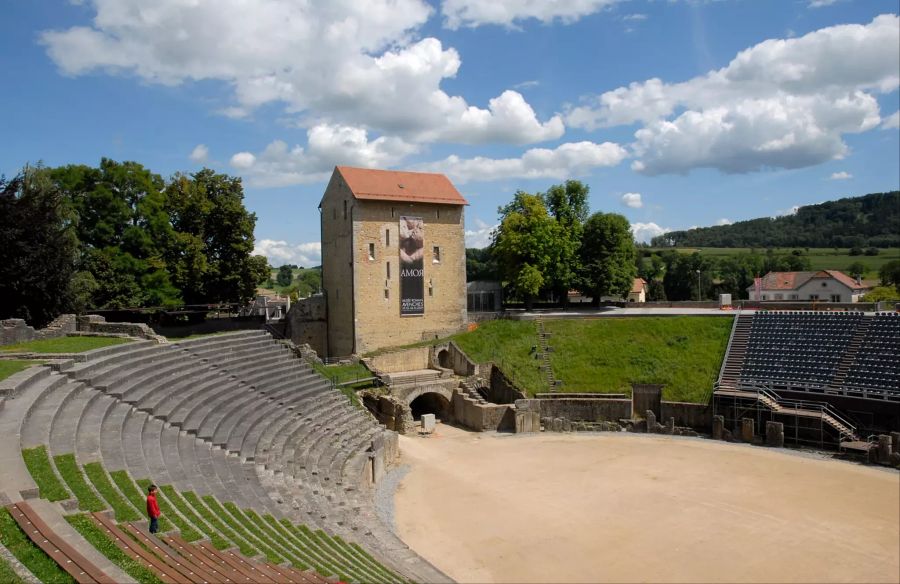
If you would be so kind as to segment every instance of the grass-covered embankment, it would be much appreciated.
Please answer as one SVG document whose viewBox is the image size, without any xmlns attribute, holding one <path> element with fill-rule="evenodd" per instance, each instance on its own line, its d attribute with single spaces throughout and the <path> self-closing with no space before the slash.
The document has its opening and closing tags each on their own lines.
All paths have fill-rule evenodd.
<svg viewBox="0 0 900 584">
<path fill-rule="evenodd" d="M 40 361 L 26 360 L 2 359 L 4 360 L 0 360 L 0 381 L 31 366 L 37 365 L 41 363 Z"/>
<path fill-rule="evenodd" d="M 0 507 L 0 542 L 33 574 L 42 582 L 57 584 L 74 584 L 74 579 L 59 567 L 57 563 L 31 541 L 18 525 L 10 513 L 6 508 Z"/>
<path fill-rule="evenodd" d="M 545 320 L 545 329 L 552 334 L 549 341 L 553 350 L 550 355 L 554 373 L 563 383 L 561 392 L 630 392 L 632 383 L 664 384 L 663 399 L 675 401 L 699 402 L 704 400 L 715 381 L 727 346 L 732 324 L 732 317 L 677 316 L 673 317 L 620 317 L 589 320 Z"/>
<path fill-rule="evenodd" d="M 71 336 L 57 338 L 29 341 L 12 345 L 7 345 L 0 347 L 1 352 L 28 352 L 53 354 L 58 353 L 77 353 L 110 346 L 122 344 L 129 341 L 128 339 L 113 337 Z"/>
</svg>

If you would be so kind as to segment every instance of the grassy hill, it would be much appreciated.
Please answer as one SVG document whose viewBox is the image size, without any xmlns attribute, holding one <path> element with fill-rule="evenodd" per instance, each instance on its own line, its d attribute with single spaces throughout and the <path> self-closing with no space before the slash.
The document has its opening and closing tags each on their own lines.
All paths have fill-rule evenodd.
<svg viewBox="0 0 900 584">
<path fill-rule="evenodd" d="M 631 382 L 664 384 L 663 396 L 666 400 L 697 402 L 704 401 L 717 377 L 730 334 L 732 318 L 680 316 L 676 317 L 610 317 L 587 320 L 575 319 L 545 320 L 545 329 L 550 332 L 551 362 L 555 376 L 564 382 L 558 391 L 573 392 L 631 393 Z M 481 324 L 476 330 L 451 337 L 475 361 L 481 363 L 493 361 L 519 386 L 532 395 L 549 389 L 532 350 L 538 343 L 536 325 L 531 321 L 496 320 Z M 433 344 L 431 340 L 416 345 Z"/>
</svg>

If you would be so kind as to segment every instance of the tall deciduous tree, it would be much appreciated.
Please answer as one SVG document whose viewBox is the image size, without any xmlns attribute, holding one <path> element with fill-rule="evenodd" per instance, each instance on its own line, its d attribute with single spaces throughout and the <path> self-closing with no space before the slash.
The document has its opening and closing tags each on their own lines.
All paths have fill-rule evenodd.
<svg viewBox="0 0 900 584">
<path fill-rule="evenodd" d="M 523 299 L 529 309 L 532 305 L 534 299 L 545 285 L 549 277 L 559 244 L 559 228 L 555 220 L 548 215 L 544 200 L 540 195 L 533 195 L 520 191 L 515 194 L 512 202 L 499 210 L 501 217 L 501 223 L 493 235 L 492 254 L 496 260 L 504 280 L 514 295 Z"/>
<path fill-rule="evenodd" d="M 244 302 L 254 298 L 258 273 L 251 258 L 256 217 L 243 206 L 243 190 L 240 178 L 216 173 L 208 168 L 191 175 L 176 175 L 166 189 L 166 202 L 172 226 L 177 233 L 176 242 L 168 258 L 175 281 L 188 303 Z"/>
<path fill-rule="evenodd" d="M 569 290 L 577 285 L 580 269 L 579 249 L 581 245 L 584 222 L 588 219 L 589 210 L 588 201 L 589 187 L 577 180 L 568 180 L 564 184 L 551 186 L 544 195 L 545 204 L 549 213 L 557 223 L 557 240 L 556 255 L 548 271 L 548 286 L 563 304 L 567 304 Z"/>
<path fill-rule="evenodd" d="M 14 317 L 24 319 L 36 326 L 44 326 L 67 308 L 77 240 L 72 221 L 73 216 L 64 195 L 52 180 L 48 169 L 39 166 L 25 168 L 21 174 L 8 181 L 0 176 L 0 318 Z"/>
<path fill-rule="evenodd" d="M 591 296 L 596 306 L 602 296 L 611 296 L 626 297 L 631 288 L 637 272 L 634 260 L 635 248 L 633 237 L 628 220 L 622 215 L 610 213 L 606 214 L 597 212 L 585 222 L 580 254 L 582 266 L 582 291 Z"/>
<path fill-rule="evenodd" d="M 292 268 L 288 265 L 282 265 L 279 269 L 277 274 L 276 281 L 278 285 L 283 287 L 290 286 L 293 279 L 293 272 Z"/>
</svg>

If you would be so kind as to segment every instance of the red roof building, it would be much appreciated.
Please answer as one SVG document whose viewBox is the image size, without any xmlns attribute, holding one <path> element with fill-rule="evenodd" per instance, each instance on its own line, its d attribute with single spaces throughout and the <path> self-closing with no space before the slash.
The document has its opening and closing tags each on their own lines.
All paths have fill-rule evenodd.
<svg viewBox="0 0 900 584">
<path fill-rule="evenodd" d="M 821 270 L 816 271 L 782 272 L 769 272 L 759 280 L 759 285 L 754 284 L 747 288 L 750 301 L 811 301 L 845 303 L 858 302 L 871 286 L 836 270 Z"/>
</svg>

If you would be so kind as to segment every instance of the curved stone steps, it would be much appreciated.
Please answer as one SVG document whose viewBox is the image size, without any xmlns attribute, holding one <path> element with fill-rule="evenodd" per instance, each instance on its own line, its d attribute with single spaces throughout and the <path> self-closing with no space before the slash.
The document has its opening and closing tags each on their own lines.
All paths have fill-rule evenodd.
<svg viewBox="0 0 900 584">
<path fill-rule="evenodd" d="M 178 432 L 176 444 L 177 450 L 177 455 L 181 462 L 182 467 L 187 473 L 187 481 L 191 486 L 190 490 L 200 495 L 213 495 L 213 490 L 211 486 L 203 475 L 201 470 L 199 461 L 197 459 L 195 449 L 196 438 L 184 432 Z M 213 474 L 210 478 L 214 478 Z"/>
<path fill-rule="evenodd" d="M 170 349 L 166 346 L 153 343 L 147 345 L 129 344 L 120 345 L 122 350 L 115 352 L 108 353 L 98 358 L 79 363 L 66 371 L 67 375 L 81 381 L 86 381 L 98 388 L 122 375 L 123 371 L 128 371 L 136 364 L 154 362 L 168 355 Z"/>
<path fill-rule="evenodd" d="M 213 335 L 199 338 L 179 341 L 170 344 L 174 346 L 187 350 L 198 350 L 202 347 L 220 346 L 243 341 L 249 341 L 268 336 L 266 331 L 261 329 L 255 330 L 238 331 Z"/>
<path fill-rule="evenodd" d="M 208 382 L 184 393 L 180 402 L 172 411 L 169 417 L 169 422 L 196 434 L 204 418 L 221 403 L 226 403 L 237 395 L 253 390 L 235 377 L 222 373 L 216 375 Z"/>
<path fill-rule="evenodd" d="M 299 419 L 289 421 L 283 426 L 279 424 L 272 424 L 266 428 L 258 441 L 254 457 L 257 462 L 261 461 L 266 466 L 280 456 L 283 451 L 285 442 L 291 438 L 300 425 L 305 423 L 304 419 L 309 417 L 316 412 L 322 411 L 327 406 L 338 401 L 336 392 L 331 391 L 326 382 L 325 386 L 314 386 L 310 388 L 309 394 L 301 408 Z"/>
<path fill-rule="evenodd" d="M 336 418 L 341 413 L 341 403 L 337 400 L 325 404 L 321 409 L 314 409 L 306 412 L 301 424 L 297 425 L 289 435 L 279 436 L 269 456 L 268 467 L 277 471 L 288 472 L 287 468 L 293 457 L 297 445 L 302 443 L 309 437 L 315 435 L 319 428 Z"/>
<path fill-rule="evenodd" d="M 158 384 L 134 402 L 137 407 L 162 419 L 166 420 L 173 407 L 188 393 L 201 386 L 210 379 L 210 372 L 205 368 L 198 367 L 190 358 L 183 359 L 190 367 L 186 373 L 174 379 L 167 379 L 162 383 Z"/>
<path fill-rule="evenodd" d="M 268 350 L 276 344 L 271 338 L 260 337 L 241 341 L 232 341 L 198 347 L 187 346 L 182 343 L 181 348 L 191 354 L 196 358 L 214 363 L 222 359 L 229 359 L 233 357 L 242 357 L 246 354 L 250 354 L 269 351 Z"/>
<path fill-rule="evenodd" d="M 101 420 L 100 439 L 100 451 L 104 466 L 108 471 L 128 470 L 124 452 L 122 431 L 127 417 L 131 415 L 132 406 L 115 400 L 108 412 Z"/>
<path fill-rule="evenodd" d="M 64 371 L 68 376 L 81 381 L 88 381 L 103 370 L 113 367 L 117 364 L 126 362 L 135 357 L 140 357 L 146 350 L 154 350 L 160 346 L 154 341 L 136 341 L 95 350 L 84 353 L 85 361 L 76 363 Z"/>
<path fill-rule="evenodd" d="M 195 470 L 186 465 L 180 455 L 179 442 L 181 432 L 176 428 L 161 423 L 163 428 L 159 435 L 159 448 L 173 484 L 178 490 L 191 490 L 192 486 L 191 476 Z"/>
<path fill-rule="evenodd" d="M 164 392 L 174 385 L 179 385 L 183 383 L 183 379 L 197 369 L 196 364 L 182 354 L 170 362 L 155 367 L 152 372 L 107 390 L 109 394 L 119 397 L 124 401 L 135 404 L 144 409 L 143 403 L 152 399 L 155 394 Z"/>
<path fill-rule="evenodd" d="M 248 425 L 239 448 L 240 455 L 246 460 L 256 460 L 257 453 L 260 449 L 263 435 L 268 432 L 269 439 L 264 448 L 267 453 L 274 433 L 283 427 L 283 423 L 293 418 L 301 417 L 304 411 L 318 395 L 314 388 L 310 388 L 306 391 L 298 392 L 291 396 L 295 407 L 291 410 L 283 409 L 272 416 L 258 419 L 255 423 Z"/>
<path fill-rule="evenodd" d="M 144 458 L 142 439 L 143 426 L 148 415 L 129 406 L 130 410 L 124 419 L 119 436 L 119 447 L 122 448 L 127 469 L 132 476 L 140 478 L 145 477 L 157 484 L 165 484 L 165 478 L 154 476 Z"/>
<path fill-rule="evenodd" d="M 75 435 L 75 448 L 76 456 L 81 463 L 97 462 L 102 460 L 101 444 L 102 426 L 103 420 L 112 410 L 117 400 L 98 391 L 93 396 L 86 406 L 82 415 L 77 424 Z"/>
<path fill-rule="evenodd" d="M 184 423 L 197 406 L 206 400 L 210 399 L 218 393 L 226 391 L 238 385 L 237 379 L 230 378 L 223 373 L 204 371 L 204 376 L 202 381 L 185 386 L 179 385 L 154 408 L 154 415 L 184 429 Z"/>
<path fill-rule="evenodd" d="M 52 455 L 71 453 L 75 451 L 77 427 L 87 405 L 98 392 L 90 387 L 83 386 L 78 391 L 71 394 L 60 407 L 51 423 L 49 449 Z"/>
<path fill-rule="evenodd" d="M 259 354 L 251 354 L 241 359 L 220 361 L 215 363 L 207 363 L 211 368 L 221 370 L 240 377 L 244 376 L 265 368 L 272 368 L 282 362 L 285 356 L 281 354 L 260 356 Z"/>
<path fill-rule="evenodd" d="M 52 423 L 62 405 L 70 399 L 72 395 L 85 386 L 79 382 L 73 382 L 64 376 L 47 377 L 47 382 L 40 384 L 40 389 L 36 398 L 27 410 L 21 421 L 21 442 L 22 448 L 30 448 L 42 445 L 49 445 Z"/>
<path fill-rule="evenodd" d="M 183 353 L 168 346 L 160 346 L 152 353 L 126 362 L 120 363 L 104 377 L 94 377 L 90 379 L 91 384 L 95 387 L 117 397 L 132 391 L 136 391 L 145 384 L 151 383 L 160 376 L 185 365 L 185 359 L 182 357 Z"/>
<path fill-rule="evenodd" d="M 222 425 L 216 430 L 216 434 L 221 436 L 227 445 L 227 449 L 231 452 L 243 454 L 242 450 L 246 439 L 251 432 L 261 424 L 268 423 L 281 412 L 297 410 L 305 402 L 308 395 L 303 386 L 297 387 L 294 382 L 282 384 L 279 389 L 260 393 L 257 399 L 257 406 L 229 428 L 228 425 Z M 251 449 L 248 446 L 248 452 L 256 449 Z"/>
</svg>

